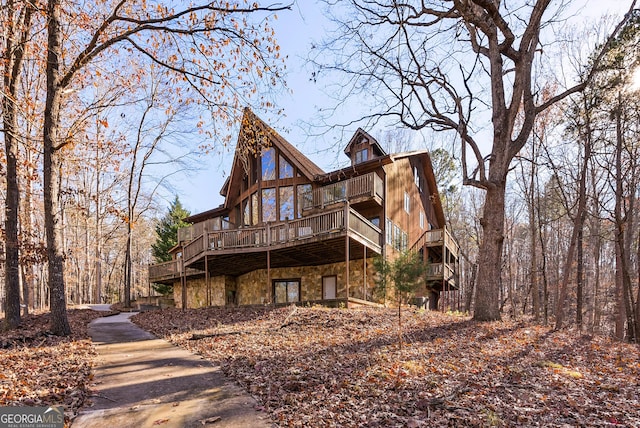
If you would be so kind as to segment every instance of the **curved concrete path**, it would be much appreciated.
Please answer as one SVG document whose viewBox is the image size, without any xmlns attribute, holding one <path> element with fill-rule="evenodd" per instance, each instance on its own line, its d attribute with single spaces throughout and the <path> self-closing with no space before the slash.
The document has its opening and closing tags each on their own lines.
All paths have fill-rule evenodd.
<svg viewBox="0 0 640 428">
<path fill-rule="evenodd" d="M 123 313 L 98 319 L 89 324 L 89 332 L 97 348 L 98 362 L 95 372 L 92 400 L 93 405 L 82 409 L 79 415 L 72 423 L 73 428 L 160 427 L 173 428 L 202 427 L 272 427 L 268 415 L 255 410 L 257 403 L 251 396 L 224 376 L 220 369 L 200 357 L 157 338 L 133 324 L 129 319 L 134 313 Z"/>
</svg>

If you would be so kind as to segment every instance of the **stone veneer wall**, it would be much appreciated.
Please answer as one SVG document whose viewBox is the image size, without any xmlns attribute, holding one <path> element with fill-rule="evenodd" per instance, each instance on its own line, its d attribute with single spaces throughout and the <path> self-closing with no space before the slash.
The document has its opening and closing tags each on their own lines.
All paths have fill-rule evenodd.
<svg viewBox="0 0 640 428">
<path fill-rule="evenodd" d="M 213 306 L 224 306 L 227 301 L 226 297 L 233 291 L 235 295 L 235 303 L 239 305 L 266 304 L 273 302 L 273 285 L 268 283 L 267 269 L 260 269 L 235 278 L 227 276 L 210 277 Z M 271 268 L 271 280 L 284 279 L 300 279 L 301 285 L 301 301 L 322 300 L 322 276 L 337 276 L 336 298 L 341 299 L 346 299 L 345 268 L 345 262 L 324 265 L 283 268 Z M 207 306 L 206 297 L 206 283 L 204 278 L 187 279 L 187 308 L 195 308 Z M 365 299 L 363 283 L 363 260 L 353 260 L 349 262 L 350 278 L 350 297 Z M 373 259 L 367 258 L 367 293 L 369 297 L 375 284 L 374 280 L 375 270 L 372 263 Z M 182 307 L 182 288 L 178 281 L 174 286 L 174 297 L 177 307 Z"/>
<path fill-rule="evenodd" d="M 198 278 L 188 278 L 187 283 L 187 307 L 192 308 L 207 307 L 207 296 L 206 281 L 204 277 Z M 211 306 L 224 306 L 226 302 L 225 287 L 225 276 L 210 277 L 211 302 Z M 182 289 L 180 282 L 176 282 L 173 286 L 175 306 L 182 309 Z"/>
</svg>

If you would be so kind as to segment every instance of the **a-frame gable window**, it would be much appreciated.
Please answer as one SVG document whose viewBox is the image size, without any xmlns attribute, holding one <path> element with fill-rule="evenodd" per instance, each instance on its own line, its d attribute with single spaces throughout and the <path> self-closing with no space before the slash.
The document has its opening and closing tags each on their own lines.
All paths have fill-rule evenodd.
<svg viewBox="0 0 640 428">
<path fill-rule="evenodd" d="M 262 190 L 262 218 L 263 222 L 271 222 L 276 221 L 277 216 L 276 207 L 276 188 L 266 188 Z"/>
<path fill-rule="evenodd" d="M 275 148 L 271 147 L 262 151 L 261 161 L 262 175 L 262 181 L 272 180 L 276 180 L 276 153 Z"/>
<path fill-rule="evenodd" d="M 279 221 L 292 220 L 294 217 L 294 195 L 293 186 L 283 186 L 279 188 Z"/>
<path fill-rule="evenodd" d="M 279 178 L 282 179 L 289 178 L 293 178 L 294 176 L 294 169 L 292 165 L 281 155 L 279 157 Z"/>
</svg>

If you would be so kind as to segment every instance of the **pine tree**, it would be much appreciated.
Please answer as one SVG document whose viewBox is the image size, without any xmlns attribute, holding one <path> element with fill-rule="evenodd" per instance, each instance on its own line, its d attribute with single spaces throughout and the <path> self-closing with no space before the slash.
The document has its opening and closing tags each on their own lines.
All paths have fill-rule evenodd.
<svg viewBox="0 0 640 428">
<path fill-rule="evenodd" d="M 427 265 L 422 259 L 418 252 L 405 251 L 397 255 L 399 256 L 390 262 L 383 257 L 376 257 L 373 262 L 374 267 L 377 271 L 376 286 L 376 292 L 386 295 L 388 289 L 395 291 L 398 308 L 398 323 L 399 345 L 402 350 L 402 327 L 401 308 L 404 303 L 405 305 L 418 289 L 425 284 L 425 279 L 427 271 Z"/>
<path fill-rule="evenodd" d="M 184 209 L 180 201 L 177 195 L 171 204 L 168 211 L 155 228 L 157 236 L 156 243 L 152 245 L 152 254 L 156 263 L 160 263 L 170 261 L 172 257 L 168 250 L 177 245 L 178 229 L 190 225 L 183 220 L 190 215 L 189 211 Z"/>
</svg>

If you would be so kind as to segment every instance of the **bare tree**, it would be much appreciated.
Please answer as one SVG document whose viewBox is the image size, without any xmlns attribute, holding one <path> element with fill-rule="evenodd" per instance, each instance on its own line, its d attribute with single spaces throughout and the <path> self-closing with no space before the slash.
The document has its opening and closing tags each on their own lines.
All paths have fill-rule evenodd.
<svg viewBox="0 0 640 428">
<path fill-rule="evenodd" d="M 279 78 L 278 49 L 268 23 L 262 22 L 257 26 L 250 26 L 246 16 L 253 14 L 272 14 L 289 6 L 241 6 L 220 1 L 204 2 L 175 9 L 161 4 L 155 9 L 141 8 L 128 0 L 108 1 L 91 15 L 103 19 L 76 21 L 86 24 L 75 43 L 63 44 L 65 31 L 74 26 L 66 26 L 64 18 L 71 18 L 79 12 L 60 0 L 48 0 L 46 12 L 47 24 L 46 96 L 43 133 L 44 147 L 44 201 L 49 279 L 51 295 L 51 329 L 55 334 L 66 335 L 71 332 L 66 315 L 64 260 L 60 197 L 61 167 L 67 141 L 62 134 L 61 110 L 66 94 L 71 90 L 82 88 L 90 77 L 87 72 L 88 66 L 106 55 L 135 54 L 157 65 L 174 79 L 174 84 L 195 101 L 201 102 L 226 123 L 256 87 L 255 80 L 262 78 L 275 85 Z"/>
<path fill-rule="evenodd" d="M 0 38 L 2 45 L 1 67 L 3 78 L 2 82 L 0 106 L 2 115 L 2 129 L 5 145 L 6 167 L 5 224 L 5 277 L 6 311 L 5 322 L 9 328 L 13 328 L 20 324 L 20 281 L 19 258 L 18 223 L 20 202 L 18 176 L 17 172 L 19 143 L 20 135 L 18 123 L 19 100 L 18 96 L 23 63 L 26 55 L 27 45 L 31 37 L 32 17 L 35 11 L 35 6 L 32 2 L 8 1 L 5 7 L 0 8 L 0 19 L 3 29 L 3 34 Z"/>
<path fill-rule="evenodd" d="M 353 83 L 346 90 L 369 92 L 375 111 L 368 119 L 386 117 L 415 130 L 426 128 L 456 132 L 460 139 L 463 183 L 485 190 L 484 212 L 481 221 L 483 238 L 479 250 L 476 302 L 474 316 L 475 320 L 495 320 L 500 318 L 500 282 L 504 232 L 506 183 L 512 160 L 528 142 L 537 116 L 559 101 L 584 89 L 612 38 L 630 17 L 628 13 L 596 56 L 590 71 L 584 74 L 580 82 L 536 102 L 536 87 L 539 77 L 534 66 L 548 48 L 541 40 L 541 30 L 559 18 L 565 4 L 560 3 L 554 12 L 551 0 L 539 0 L 519 3 L 517 7 L 509 2 L 491 0 L 399 2 L 395 1 L 379 2 L 351 0 L 347 9 L 343 4 L 333 10 L 347 11 L 343 17 L 334 17 L 342 29 L 327 47 L 337 58 L 334 64 L 322 64 L 325 69 L 346 73 Z M 482 141 L 485 137 L 491 141 L 488 155 L 483 155 Z M 481 121 L 491 124 L 487 136 L 483 135 Z M 636 6 L 634 0 L 630 4 L 630 11 Z"/>
</svg>

